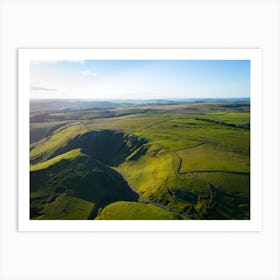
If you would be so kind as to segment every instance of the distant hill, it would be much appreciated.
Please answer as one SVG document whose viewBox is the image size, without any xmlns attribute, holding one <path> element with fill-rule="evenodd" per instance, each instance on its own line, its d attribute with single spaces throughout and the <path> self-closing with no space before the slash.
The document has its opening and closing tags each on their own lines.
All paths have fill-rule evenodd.
<svg viewBox="0 0 280 280">
<path fill-rule="evenodd" d="M 96 101 L 68 100 L 31 100 L 30 103 L 30 112 L 42 112 L 55 111 L 62 110 L 60 111 L 75 110 L 81 110 L 94 108 L 96 109 L 101 108 L 99 109 L 109 108 L 113 108 L 117 105 L 113 103 L 108 101 Z"/>
<path fill-rule="evenodd" d="M 189 102 L 248 102 L 251 100 L 248 98 L 212 98 L 204 99 L 191 98 L 187 99 L 152 99 L 140 100 L 136 99 L 118 100 L 86 100 L 72 99 L 74 100 L 66 99 L 30 99 L 30 113 L 40 112 L 63 111 L 75 110 L 98 109 L 110 109 L 118 107 L 128 106 L 143 105 L 167 105 L 184 103 Z"/>
</svg>

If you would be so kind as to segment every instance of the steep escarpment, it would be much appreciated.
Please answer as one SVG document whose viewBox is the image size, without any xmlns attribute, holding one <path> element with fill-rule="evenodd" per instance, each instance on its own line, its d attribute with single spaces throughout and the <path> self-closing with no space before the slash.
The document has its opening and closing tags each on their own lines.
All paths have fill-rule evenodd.
<svg viewBox="0 0 280 280">
<path fill-rule="evenodd" d="M 134 152 L 141 149 L 142 154 L 144 151 L 142 146 L 148 142 L 143 138 L 139 138 L 135 136 L 131 135 L 127 135 L 122 132 L 118 131 L 108 130 L 102 130 L 100 131 L 92 131 L 76 137 L 69 141 L 66 146 L 57 150 L 52 156 L 77 148 L 81 148 L 84 153 L 111 166 L 117 166 L 122 162 L 130 155 Z"/>
<path fill-rule="evenodd" d="M 33 219 L 93 219 L 97 214 L 99 208 L 103 207 L 110 203 L 117 201 L 138 201 L 138 195 L 132 191 L 128 184 L 118 172 L 94 158 L 81 153 L 70 151 L 62 156 L 61 154 L 58 160 L 54 158 L 53 160 L 31 168 L 30 177 L 30 190 L 31 196 L 30 201 L 31 205 L 30 210 L 30 217 Z M 70 157 L 69 153 L 76 155 Z"/>
<path fill-rule="evenodd" d="M 39 162 L 44 161 L 74 149 L 81 148 L 84 154 L 86 154 L 111 166 L 117 166 L 126 159 L 126 158 L 133 153 L 136 158 L 138 153 L 144 154 L 146 150 L 144 146 L 147 142 L 145 139 L 132 135 L 128 135 L 120 131 L 108 130 L 101 130 L 74 134 L 71 138 L 67 139 L 65 136 L 68 131 L 64 133 L 60 133 L 59 145 L 56 144 L 54 138 L 57 138 L 57 134 L 52 137 L 41 142 L 35 149 L 31 151 L 31 159 L 30 157 L 31 164 L 35 164 Z M 66 140 L 63 141 L 63 136 Z"/>
<path fill-rule="evenodd" d="M 108 114 L 108 110 L 90 111 L 79 110 L 60 112 L 45 112 L 49 115 L 41 118 L 31 116 L 30 174 L 31 178 L 31 219 L 167 219 L 174 218 L 178 219 L 235 220 L 250 219 L 250 195 L 251 191 L 250 172 L 250 134 L 249 125 L 250 121 L 249 104 L 240 104 L 196 102 L 192 104 L 181 104 L 177 106 L 155 106 L 148 105 L 142 108 L 145 112 L 140 113 L 137 106 L 129 108 L 114 108 L 119 117 Z"/>
<path fill-rule="evenodd" d="M 145 139 L 118 131 L 110 130 L 106 130 L 86 131 L 82 128 L 78 126 L 71 126 L 58 131 L 54 135 L 39 142 L 35 148 L 31 151 L 30 184 L 30 191 L 31 195 L 30 200 L 30 217 L 33 219 L 93 219 L 97 214 L 100 209 L 113 202 L 118 201 L 138 201 L 138 194 L 132 190 L 122 175 L 112 168 L 118 165 L 128 159 L 132 161 L 136 159 L 146 152 L 146 143 Z"/>
</svg>

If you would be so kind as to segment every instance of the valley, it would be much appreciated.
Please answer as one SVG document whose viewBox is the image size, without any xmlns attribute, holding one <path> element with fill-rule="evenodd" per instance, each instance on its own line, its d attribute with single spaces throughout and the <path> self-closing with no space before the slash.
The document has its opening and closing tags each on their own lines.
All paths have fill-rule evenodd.
<svg viewBox="0 0 280 280">
<path fill-rule="evenodd" d="M 122 102 L 88 103 L 84 101 L 78 107 L 73 100 L 70 108 L 65 100 L 61 109 L 54 100 L 45 106 L 46 101 L 31 103 L 30 122 L 30 219 L 49 220 L 231 220 L 250 220 L 250 100 L 230 100 L 176 101 Z"/>
</svg>

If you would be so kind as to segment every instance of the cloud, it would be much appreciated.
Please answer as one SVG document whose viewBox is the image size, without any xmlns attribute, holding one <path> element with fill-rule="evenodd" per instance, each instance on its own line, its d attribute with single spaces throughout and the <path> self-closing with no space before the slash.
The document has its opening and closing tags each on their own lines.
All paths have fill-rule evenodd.
<svg viewBox="0 0 280 280">
<path fill-rule="evenodd" d="M 30 90 L 37 91 L 58 91 L 56 89 L 48 88 L 44 87 L 32 86 L 31 85 Z"/>
<path fill-rule="evenodd" d="M 86 60 L 64 60 L 64 62 L 73 63 L 75 63 L 82 64 L 82 65 L 86 64 Z"/>
<path fill-rule="evenodd" d="M 33 60 L 29 62 L 33 65 L 42 64 L 50 64 L 67 63 L 77 63 L 82 65 L 86 64 L 86 60 Z"/>
<path fill-rule="evenodd" d="M 93 77 L 97 76 L 96 72 L 91 70 L 82 70 L 81 69 L 80 74 L 87 77 Z"/>
</svg>

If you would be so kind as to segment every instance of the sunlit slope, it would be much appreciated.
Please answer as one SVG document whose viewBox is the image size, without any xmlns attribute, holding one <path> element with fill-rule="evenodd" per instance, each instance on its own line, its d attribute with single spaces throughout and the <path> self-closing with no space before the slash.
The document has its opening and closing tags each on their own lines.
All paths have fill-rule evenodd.
<svg viewBox="0 0 280 280">
<path fill-rule="evenodd" d="M 34 167 L 30 174 L 31 208 L 31 218 L 36 219 L 83 219 L 94 218 L 97 213 L 99 208 L 112 202 L 121 200 L 138 201 L 138 195 L 130 189 L 123 177 L 111 168 L 98 161 L 93 158 L 86 155 L 82 155 L 77 149 L 55 158 L 48 162 L 42 163 Z"/>
<path fill-rule="evenodd" d="M 250 172 L 250 166 L 249 157 L 242 154 L 234 153 L 218 147 L 219 146 L 208 144 L 202 144 L 195 147 L 177 151 L 178 156 L 182 162 L 178 170 L 179 173 L 210 171 L 214 172 L 215 171 L 248 173 Z"/>
<path fill-rule="evenodd" d="M 182 218 L 175 214 L 171 213 L 166 210 L 156 206 L 149 204 L 140 203 L 134 202 L 125 202 L 121 201 L 110 204 L 101 210 L 95 220 L 154 220 L 177 220 Z"/>
<path fill-rule="evenodd" d="M 212 112 L 214 113 L 200 114 L 199 118 L 201 119 L 210 120 L 220 121 L 224 123 L 231 124 L 233 124 L 241 126 L 250 123 L 250 113 L 248 112 L 241 112 L 243 113 L 237 112 Z M 226 106 L 228 105 L 223 105 Z"/>
<path fill-rule="evenodd" d="M 36 122 L 34 123 L 30 122 L 30 143 L 35 143 L 50 135 L 56 130 L 63 126 L 66 126 L 71 121 L 54 121 L 52 122 Z"/>
<path fill-rule="evenodd" d="M 224 125 L 200 120 L 196 120 L 197 116 L 178 116 L 176 117 L 171 115 L 169 120 L 159 123 L 157 123 L 140 131 L 136 131 L 135 134 L 145 138 L 152 142 L 171 150 L 180 150 L 195 146 L 198 144 L 213 144 L 224 149 L 225 150 L 246 155 L 248 157 L 250 146 L 250 133 L 248 129 L 243 129 L 231 127 Z M 188 118 L 192 117 L 192 119 Z"/>
<path fill-rule="evenodd" d="M 248 219 L 250 184 L 250 175 L 246 173 L 242 174 L 223 171 L 217 172 L 196 172 L 190 173 L 186 172 L 182 173 L 178 172 L 180 164 L 175 152 L 165 150 L 158 146 L 154 145 L 150 145 L 145 154 L 140 157 L 137 161 L 127 160 L 120 165 L 117 170 L 125 175 L 128 181 L 142 196 L 155 202 L 159 203 L 186 215 L 191 215 L 192 218 L 197 219 L 207 218 L 210 219 L 227 219 L 230 217 L 234 219 Z M 213 184 L 217 190 L 218 195 L 214 205 L 209 203 L 211 196 L 209 189 L 209 183 Z M 236 194 L 232 198 L 232 193 Z"/>
<path fill-rule="evenodd" d="M 174 164 L 173 159 L 173 154 L 167 151 L 156 145 L 149 145 L 146 153 L 136 160 L 127 160 L 120 165 L 117 170 L 125 174 L 130 184 L 134 186 L 138 192 L 144 196 L 149 197 L 153 194 L 160 192 L 166 191 L 166 187 L 170 185 L 176 181 L 176 173 L 173 167 Z"/>
<path fill-rule="evenodd" d="M 62 127 L 58 129 L 49 137 L 43 139 L 34 146 L 33 147 L 33 148 L 30 152 L 30 161 L 34 163 L 46 160 L 50 158 L 60 154 L 55 152 L 57 151 L 66 145 L 72 139 L 77 136 L 87 132 L 88 131 L 86 127 L 84 125 L 80 124 L 70 124 L 72 125 L 67 125 Z"/>
<path fill-rule="evenodd" d="M 123 132 L 114 130 L 99 130 L 89 131 L 88 128 L 83 129 L 81 125 L 74 125 L 61 130 L 40 142 L 31 150 L 31 163 L 33 163 L 45 161 L 74 149 L 82 149 L 84 153 L 94 157 L 111 166 L 117 165 L 134 152 L 140 150 L 147 141 L 143 138 L 137 137 L 133 135 L 128 135 Z"/>
<path fill-rule="evenodd" d="M 129 134 L 133 134 L 146 139 L 151 143 L 159 144 L 164 148 L 172 150 L 180 150 L 205 143 L 217 145 L 225 150 L 243 154 L 248 157 L 250 145 L 249 129 L 240 129 L 224 125 L 201 120 L 197 120 L 197 117 L 207 119 L 213 118 L 218 114 L 185 114 L 159 113 L 161 114 L 149 114 L 149 118 L 145 115 L 108 119 L 88 120 L 63 127 L 59 129 L 49 137 L 37 143 L 31 151 L 30 156 L 31 160 L 36 161 L 45 160 L 51 157 L 58 148 L 66 145 L 72 139 L 89 131 L 102 130 L 109 130 L 122 131 Z M 228 124 L 239 123 L 243 125 L 249 121 L 248 117 L 248 113 L 237 113 L 234 119 L 232 112 L 222 115 L 218 113 L 219 118 L 223 117 L 230 121 Z"/>
<path fill-rule="evenodd" d="M 232 112 L 232 106 L 229 112 L 210 112 L 205 104 L 196 104 L 189 114 L 187 108 L 177 108 L 175 112 L 170 105 L 165 111 L 160 107 L 158 112 L 154 109 L 141 114 L 103 118 L 83 119 L 81 111 L 78 121 L 59 128 L 39 142 L 33 143 L 31 151 L 31 186 L 32 209 L 35 218 L 56 219 L 86 219 L 103 207 L 103 199 L 97 199 L 90 195 L 91 188 L 100 190 L 94 185 L 109 186 L 104 178 L 109 174 L 121 181 L 123 186 L 131 185 L 140 195 L 149 200 L 158 203 L 194 219 L 249 219 L 250 175 L 250 114 L 246 112 Z M 119 204 L 120 208 L 118 214 L 112 212 L 110 205 L 103 208 L 111 210 L 105 214 L 117 220 L 117 216 L 124 217 L 125 209 L 130 209 L 135 215 L 135 219 L 141 218 L 140 208 L 146 214 L 147 204 Z M 135 199 L 125 199 L 120 195 L 106 200 L 106 205 L 112 202 L 127 200 L 136 201 Z M 209 183 L 215 187 L 215 197 L 209 190 Z M 78 171 L 81 166 L 89 171 Z M 84 185 L 86 175 L 88 187 Z M 110 186 L 115 184 L 115 180 L 107 189 L 112 191 Z M 199 111 L 200 105 L 203 109 Z"/>
<path fill-rule="evenodd" d="M 136 161 L 126 161 L 119 166 L 119 170 L 125 174 L 130 184 L 134 186 L 143 196 L 154 200 L 184 213 L 192 213 L 194 218 L 222 219 L 247 219 L 249 215 L 250 171 L 250 159 L 249 155 L 250 143 L 249 130 L 245 127 L 233 127 L 223 123 L 215 123 L 196 120 L 197 115 L 185 117 L 171 115 L 170 120 L 154 124 L 134 134 L 144 137 L 152 144 L 144 155 Z M 209 183 L 214 184 L 217 189 L 217 202 L 209 207 Z M 238 121 L 248 122 L 247 113 L 240 113 L 235 123 L 242 124 Z M 227 121 L 234 121 L 232 116 L 228 116 Z M 175 195 L 169 193 L 169 189 L 174 189 Z M 192 199 L 192 195 L 198 197 L 197 201 Z M 231 193 L 235 193 L 236 197 L 231 197 Z"/>
<path fill-rule="evenodd" d="M 85 156 L 86 155 L 82 153 L 80 148 L 78 148 L 69 151 L 63 154 L 57 156 L 48 160 L 37 164 L 30 167 L 30 171 L 37 171 L 43 169 L 45 169 L 60 162 L 62 160 L 66 160 L 77 159 L 77 158 Z"/>
</svg>

